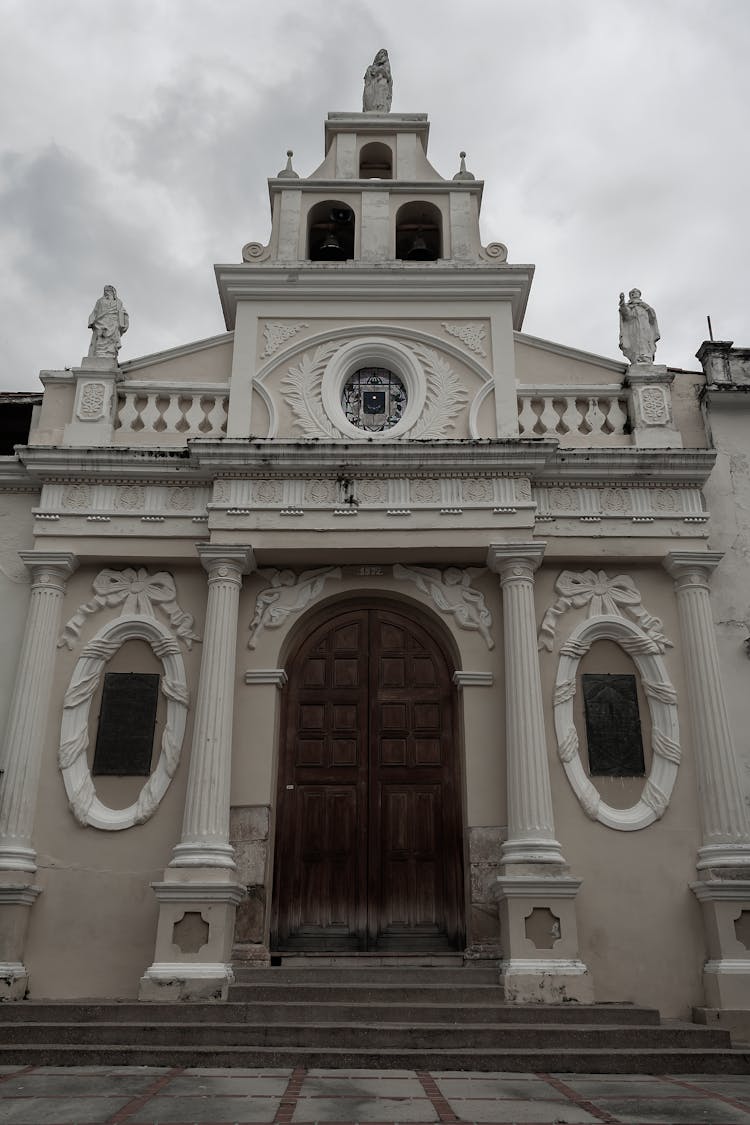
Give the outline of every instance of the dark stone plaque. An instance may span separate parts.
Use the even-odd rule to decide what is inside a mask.
[[[599,674],[582,674],[582,685],[587,734],[590,772],[592,776],[633,777],[645,775],[645,766],[635,677],[631,675]]]
[[[97,775],[122,776],[146,776],[150,774],[160,677],[156,674],[128,673],[105,673],[92,774]]]

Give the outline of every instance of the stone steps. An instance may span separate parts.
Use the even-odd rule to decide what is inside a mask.
[[[494,967],[415,964],[364,962],[361,967],[310,962],[267,969],[239,969],[227,1004],[194,1003],[17,1002],[0,1005],[0,1065],[147,1065],[245,1067],[291,1066],[384,1069],[544,1071],[608,1073],[745,1073],[750,1071],[750,1054],[732,1050],[724,1028],[661,1022],[657,1011],[624,1004],[597,1005],[567,1004],[522,1006],[505,1003]]]

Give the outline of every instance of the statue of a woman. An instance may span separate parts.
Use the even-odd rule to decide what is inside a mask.
[[[364,77],[363,112],[386,113],[390,112],[392,97],[392,78],[387,49],[380,49],[376,55],[372,65],[368,66]]]
[[[641,299],[641,291],[635,288],[629,291],[629,300],[625,302],[624,293],[620,293],[619,302],[620,328],[620,338],[619,347],[632,364],[653,364],[657,342],[660,338],[657,320],[653,308]]]

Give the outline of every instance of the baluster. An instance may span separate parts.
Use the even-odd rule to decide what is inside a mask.
[[[588,433],[598,434],[602,431],[602,427],[605,421],[605,416],[599,406],[598,397],[592,397],[588,399],[588,407],[585,414],[585,423],[588,428]]]
[[[161,416],[158,407],[158,402],[159,392],[155,391],[146,392],[146,402],[141,412],[141,420],[144,430],[151,432],[156,432],[156,424]]]
[[[135,424],[139,418],[139,412],[136,406],[137,394],[131,391],[118,394],[118,409],[116,421],[116,427],[128,432],[132,432],[135,428]]]
[[[581,424],[581,414],[577,408],[575,394],[569,394],[564,397],[565,407],[561,419],[562,425],[566,428],[565,432],[574,436],[579,435]]]
[[[167,407],[162,415],[166,433],[178,433],[178,424],[182,419],[182,411],[180,407],[180,397],[177,392],[173,392],[169,396]]]
[[[541,432],[544,434],[557,434],[557,430],[560,420],[560,415],[554,406],[554,400],[552,396],[544,396],[543,403],[543,410],[540,417]]]
[[[627,410],[627,400],[622,399],[617,395],[609,399],[609,408],[607,419],[613,435],[621,435],[625,433],[625,427],[628,419]]]
[[[206,432],[206,436],[221,436],[223,433],[227,415],[225,398],[218,396],[206,398],[206,405],[211,404],[207,414],[207,419],[210,428]]]
[[[521,435],[533,433],[538,420],[538,416],[533,408],[531,396],[527,394],[519,395],[518,401],[519,405],[519,427]]]
[[[195,394],[191,396],[190,406],[184,407],[184,415],[187,425],[186,434],[191,435],[203,434],[199,426],[205,418],[200,394]]]

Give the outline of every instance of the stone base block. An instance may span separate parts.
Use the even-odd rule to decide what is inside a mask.
[[[230,882],[190,881],[189,876],[181,881],[151,884],[160,903],[154,962],[141,980],[139,998],[145,1000],[163,1000],[226,999],[228,986],[232,981],[231,958],[237,905],[246,896],[244,887]]]
[[[218,963],[198,963],[194,964],[174,963],[155,963],[146,972],[140,981],[139,1000],[149,1002],[211,1001],[220,1002],[226,1001],[229,986],[235,979],[230,965]]]
[[[240,943],[236,943],[233,949],[232,954],[233,961],[239,962],[248,967],[270,967],[271,963],[271,956],[269,948],[265,945],[260,944]]]
[[[704,965],[703,976],[706,1006],[710,1008],[731,1009],[745,1009],[750,1016],[750,958],[726,958],[719,960],[709,961]]]
[[[498,876],[497,883],[501,936],[504,957],[500,964],[501,982],[508,1000],[526,1003],[558,1003],[568,999],[591,1003],[594,999],[593,984],[586,966],[579,958],[575,900],[581,881],[565,874],[532,875],[523,873]]]
[[[724,1009],[702,1007],[693,1009],[693,1022],[729,1031],[733,1045],[750,1043],[750,1010]]]
[[[2,962],[0,966],[0,1001],[15,1000],[23,1000],[28,988],[28,974],[24,965],[20,962]]]
[[[506,1001],[520,1003],[541,1003],[556,1004],[568,1001],[575,1001],[583,1003],[594,1003],[593,983],[585,964],[578,960],[550,959],[546,960],[532,959],[515,959],[500,961],[500,982]]]

